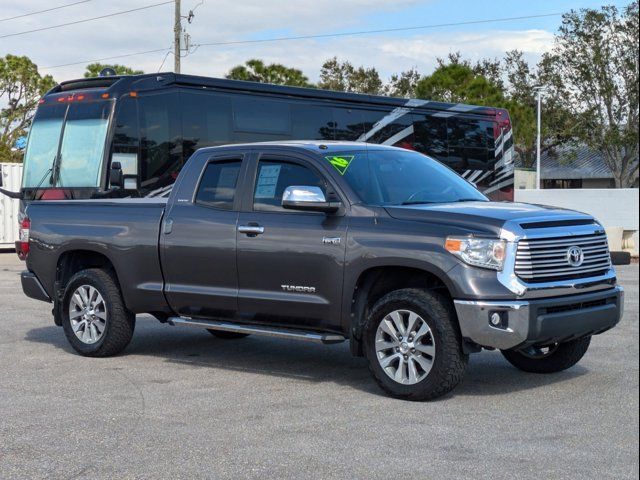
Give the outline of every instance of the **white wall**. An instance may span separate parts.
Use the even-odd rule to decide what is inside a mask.
[[[19,201],[0,194],[0,249],[7,248],[14,248],[14,243],[17,239],[18,231],[18,221]],[[2,188],[9,191],[18,192],[21,186],[22,168],[22,164],[10,163],[0,163],[0,174],[2,177]]]
[[[637,256],[639,252],[638,234],[639,224],[639,206],[638,189],[546,189],[534,190],[515,190],[515,201],[520,202],[547,205],[565,208],[587,213],[593,216],[603,224],[607,232],[610,249],[614,251],[626,250]]]
[[[520,202],[555,206],[584,212],[592,215],[606,227],[621,227],[626,231],[639,231],[639,208],[638,189],[542,189],[540,190],[515,190],[515,201]]]

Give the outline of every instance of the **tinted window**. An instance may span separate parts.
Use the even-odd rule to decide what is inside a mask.
[[[325,186],[323,180],[311,169],[299,164],[280,161],[259,161],[258,170],[254,192],[254,210],[271,211],[283,210],[281,206],[282,195],[287,186],[316,186],[321,187],[325,192]]]
[[[448,131],[449,155],[448,164],[453,168],[460,171],[492,168],[487,162],[494,155],[490,155],[489,147],[490,143],[493,139],[493,124],[487,121],[472,119],[468,119],[453,117],[447,118]]]
[[[211,93],[203,93],[183,91],[180,95],[180,102],[182,110],[182,126],[184,157],[186,161],[198,148],[228,144],[232,141],[231,127],[232,111],[230,97]]]
[[[364,133],[364,128],[362,120],[362,116],[358,110],[348,108],[334,107],[332,111],[334,131],[334,136],[336,140],[355,141],[359,139]]]
[[[127,96],[119,99],[116,104],[116,111],[113,140],[111,152],[111,161],[120,162],[124,175],[138,175],[139,147],[139,133],[137,107],[137,100]]]
[[[299,140],[331,140],[334,138],[333,125],[333,119],[330,108],[318,105],[300,104],[292,104],[290,108],[292,124],[292,138]]]
[[[447,122],[448,128],[448,140],[450,146],[464,146],[468,148],[488,148],[489,141],[493,139],[493,125],[491,122],[473,119],[468,119],[453,117],[449,117]]]
[[[392,110],[383,111],[365,110],[361,112],[363,119],[363,123],[367,142],[398,146],[404,148],[413,148],[414,138],[410,128],[412,124],[411,115],[402,115],[398,117],[391,114]]]
[[[428,114],[413,114],[415,142],[416,150],[432,156],[437,159],[442,161],[446,161],[448,155],[447,132],[447,123],[446,118],[436,116]]]
[[[247,97],[249,98],[236,98],[233,103],[234,115],[234,130],[241,132],[249,132],[273,134],[290,134],[291,128],[291,123],[289,105],[287,102]]]
[[[196,202],[223,209],[232,209],[241,162],[240,160],[222,161],[221,162],[209,163],[206,167],[196,194]]]
[[[139,107],[141,142],[140,177],[142,190],[153,190],[173,183],[183,163],[182,152],[182,140],[180,120],[181,116],[181,110],[178,106],[178,93],[165,93],[154,95],[139,97]]]

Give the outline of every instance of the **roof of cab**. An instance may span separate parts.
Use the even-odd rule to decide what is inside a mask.
[[[276,150],[288,149],[322,155],[338,152],[373,150],[406,150],[395,147],[384,145],[350,141],[312,140],[288,140],[284,141],[276,141],[234,144],[211,147],[207,147],[197,150],[211,153],[223,150],[236,150],[240,149],[251,150],[263,149]]]

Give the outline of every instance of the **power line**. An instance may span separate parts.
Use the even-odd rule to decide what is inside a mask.
[[[277,37],[269,39],[241,40],[236,41],[216,42],[196,44],[198,46],[223,46],[260,43],[324,38],[361,35],[415,30],[470,25],[488,23],[502,22],[527,19],[540,18],[563,15],[563,13],[550,13],[546,14],[489,19],[460,22],[436,24],[418,26],[359,31],[298,36],[282,37]]]
[[[168,48],[160,48],[162,49],[157,49],[137,52],[126,54],[107,57],[99,58],[98,59],[86,60],[58,65],[45,67],[40,67],[40,69],[52,69],[83,64],[87,64],[92,63],[121,58],[129,57],[139,55],[161,52],[166,52]]]
[[[121,15],[133,12],[147,9],[163,5],[175,3],[171,0],[136,8],[99,16],[56,25],[25,31],[15,33],[7,34],[0,36],[0,39],[4,38],[17,36],[26,34],[31,33],[43,31],[76,24],[82,23],[114,16]]]
[[[92,0],[81,0],[76,2],[63,5],[33,12],[17,15],[13,17],[9,17],[0,19],[0,23],[1,22],[12,20],[25,17],[48,12],[61,9],[80,4],[89,2]]]
[[[202,46],[218,46],[263,43],[307,39],[337,37],[353,35],[361,35],[377,33],[383,33],[447,27],[500,22],[529,19],[542,18],[556,16],[560,16],[564,13],[550,13],[544,14],[479,20],[428,25],[396,28],[326,34],[285,37],[279,37],[267,39],[244,40],[195,44],[194,47],[198,48]],[[137,52],[98,59],[82,61],[50,66],[40,68],[47,69],[52,69],[82,64],[127,57],[151,53],[161,52],[166,52],[166,48]]]

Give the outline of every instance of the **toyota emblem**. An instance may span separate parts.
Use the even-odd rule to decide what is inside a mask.
[[[579,267],[583,264],[584,260],[584,253],[581,247],[575,246],[571,246],[567,251],[567,259],[569,264],[573,267]]]

